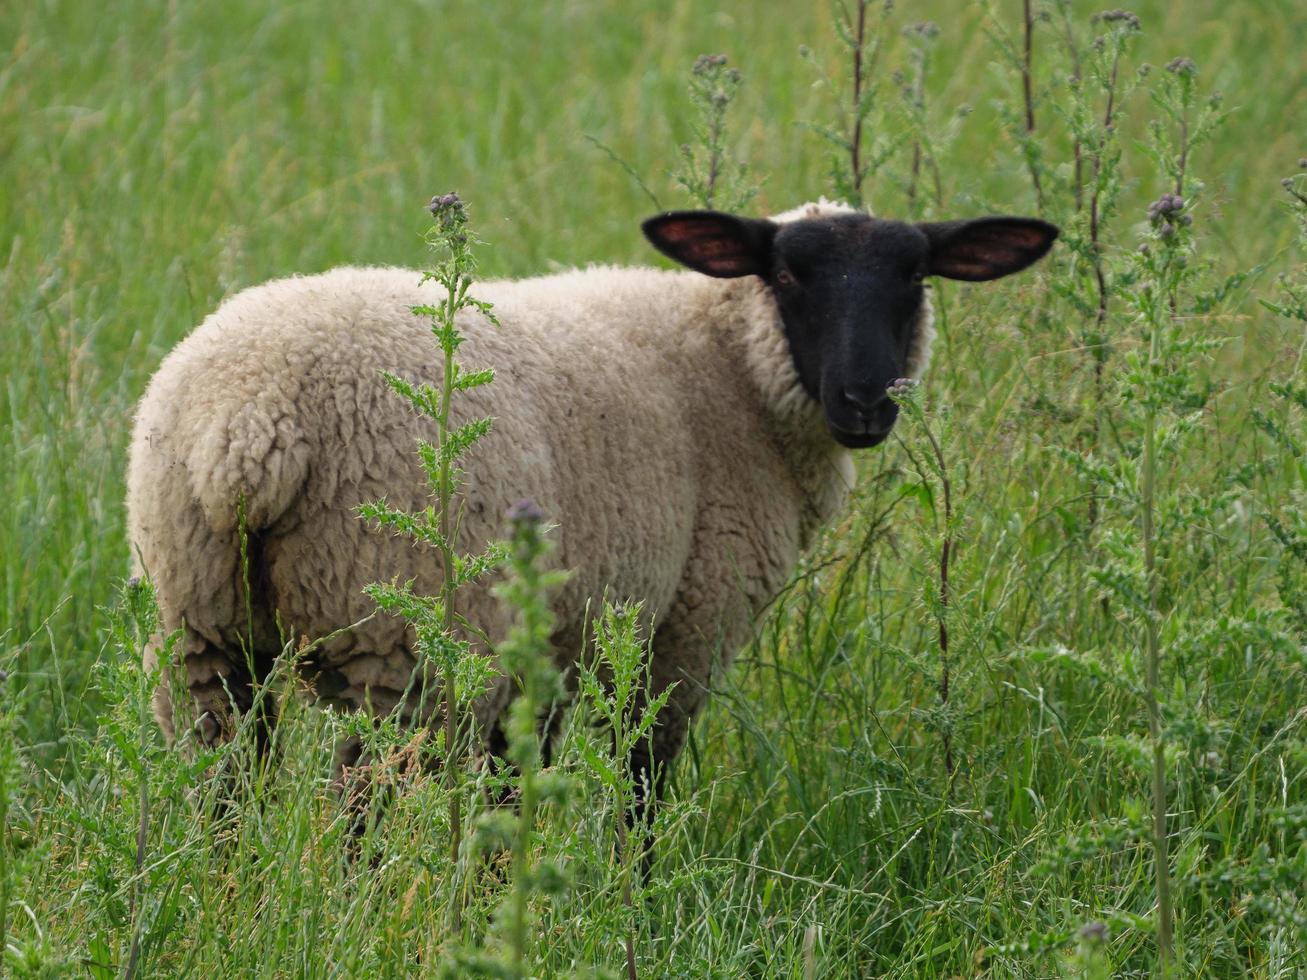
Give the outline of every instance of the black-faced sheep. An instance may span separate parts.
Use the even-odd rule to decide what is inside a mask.
[[[556,525],[554,559],[573,574],[555,598],[557,658],[569,667],[584,648],[587,613],[602,596],[643,600],[652,627],[652,686],[676,684],[647,754],[631,761],[645,777],[678,754],[715,668],[727,664],[748,636],[752,619],[783,586],[815,531],[836,513],[853,479],[849,449],[876,445],[887,437],[898,413],[886,386],[925,369],[932,333],[927,277],[985,281],[1021,270],[1049,251],[1058,229],[1038,220],[999,217],[929,224],[900,224],[822,202],[763,221],[710,212],[666,213],[644,223],[654,246],[692,271],[602,267],[525,280],[480,282],[474,294],[493,303],[501,329],[469,312],[461,356],[469,368],[494,367],[497,382],[462,395],[462,413],[496,418],[492,431],[467,459],[464,541],[473,551],[502,533],[504,512],[516,500],[531,497]],[[432,433],[382,381],[382,371],[434,382],[438,358],[427,325],[410,307],[433,301],[434,286],[402,269],[342,268],[319,275],[274,281],[231,297],[165,359],[140,403],[131,451],[128,504],[131,546],[156,588],[164,630],[183,629],[183,663],[201,738],[213,743],[229,735],[233,708],[249,709],[252,690],[281,648],[281,632],[320,638],[368,616],[365,584],[398,577],[429,593],[439,590],[438,564],[431,553],[369,526],[356,515],[356,505],[379,499],[410,509],[429,503],[414,446]],[[411,632],[398,618],[379,616],[321,646],[305,664],[322,699],[380,713],[401,708],[415,668]],[[494,641],[506,631],[505,615],[483,586],[461,592],[464,614]],[[475,709],[482,732],[489,732],[512,691],[505,681]],[[237,515],[243,499],[252,593],[247,612]],[[170,693],[164,686],[155,707],[171,738]]]

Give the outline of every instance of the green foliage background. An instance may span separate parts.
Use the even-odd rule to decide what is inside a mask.
[[[828,191],[829,152],[800,122],[829,122],[835,102],[797,52],[804,43],[833,74],[843,74],[826,5],[739,2],[115,3],[37,1],[0,6],[0,668],[21,778],[14,851],[39,856],[15,882],[9,921],[27,943],[38,930],[67,965],[87,953],[83,875],[48,808],[94,791],[95,773],[67,770],[70,737],[92,733],[107,704],[91,666],[117,650],[106,611],[128,566],[121,503],[131,407],[164,353],[228,294],[272,277],[348,264],[416,264],[430,194],[455,188],[473,207],[482,277],[529,275],[592,262],[651,263],[637,226],[652,204],[588,139],[592,135],[629,161],[668,207],[686,205],[667,173],[688,133],[687,68],[699,53],[724,51],[747,78],[732,112],[736,153],[762,182],[757,212],[779,211]],[[864,460],[866,493],[820,554],[848,577],[805,576],[715,700],[680,771],[665,863],[699,870],[650,902],[639,951],[653,974],[814,975],[1046,975],[1092,968],[1075,930],[1097,918],[1112,922],[1111,963],[1147,970],[1148,864],[1130,815],[1147,786],[1128,761],[1144,728],[1138,706],[1105,680],[1137,638],[1117,616],[1098,617],[1094,561],[1072,546],[1084,486],[1046,447],[1069,447],[1092,390],[1046,283],[1064,268],[1054,260],[1039,275],[986,288],[942,288],[948,318],[926,390],[948,412],[953,458],[965,461],[962,612],[973,640],[954,718],[931,718],[929,571],[928,507],[897,493],[910,450],[895,445]],[[1195,973],[1286,977],[1304,969],[1300,846],[1305,829],[1302,635],[1280,620],[1300,586],[1259,514],[1296,512],[1304,476],[1249,410],[1258,405],[1290,430],[1303,424],[1266,387],[1296,376],[1304,328],[1257,305],[1298,259],[1279,184],[1307,152],[1307,13],[1297,1],[1133,3],[1144,25],[1132,58],[1158,65],[1187,54],[1235,112],[1193,163],[1206,185],[1196,226],[1202,252],[1222,273],[1268,265],[1211,315],[1212,330],[1234,340],[1196,370],[1221,393],[1208,406],[1202,443],[1183,454],[1166,490],[1208,534],[1197,577],[1171,561],[1178,685],[1203,683],[1177,722],[1177,808],[1196,817],[1178,851],[1182,946]],[[927,83],[938,120],[971,106],[940,160],[946,205],[932,216],[1034,212],[1029,180],[996,103],[1012,97],[978,5],[931,0],[898,12],[884,64],[884,99],[897,98],[889,73],[907,62],[898,28],[928,18],[941,25]],[[1108,241],[1120,254],[1134,247],[1147,203],[1166,189],[1136,144],[1152,111],[1142,90],[1123,109],[1122,214]],[[943,791],[933,740],[940,724],[951,725],[968,774],[961,790]],[[232,953],[219,932],[203,931],[172,968],[204,973]],[[904,213],[903,188],[872,175],[867,192],[877,213]],[[323,958],[271,957],[268,975],[333,975]],[[273,950],[293,949],[293,916],[268,930]],[[240,890],[225,914],[264,915]],[[1005,0],[997,14],[1015,32],[1021,4]],[[1051,34],[1036,51],[1037,75],[1054,59]],[[1260,891],[1290,897],[1258,906]],[[1099,7],[1076,3],[1082,22]]]

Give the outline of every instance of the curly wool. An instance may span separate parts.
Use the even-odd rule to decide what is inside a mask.
[[[554,523],[555,563],[573,572],[554,600],[559,664],[574,664],[588,632],[586,617],[603,598],[642,600],[652,632],[651,682],[655,692],[678,681],[656,735],[655,752],[674,757],[717,669],[747,640],[754,617],[783,586],[815,532],[836,513],[852,481],[852,459],[826,431],[821,410],[802,390],[769,289],[755,277],[720,281],[687,271],[596,267],[533,279],[478,283],[475,295],[494,304],[499,330],[474,313],[462,319],[464,366],[497,370],[495,384],[463,393],[454,405],[462,418],[493,415],[494,427],[467,458],[461,546],[474,550],[503,535],[503,514],[513,502],[529,496]],[[410,308],[433,300],[437,288],[409,269],[341,268],[320,275],[282,279],[244,291],[222,305],[166,358],[139,404],[127,483],[130,541],[139,566],[155,583],[164,631],[183,629],[183,663],[206,740],[221,737],[226,693],[246,682],[244,644],[252,629],[256,673],[281,649],[281,636],[320,638],[364,619],[374,610],[362,590],[369,582],[415,579],[419,591],[439,590],[434,553],[371,527],[355,515],[357,505],[380,499],[410,510],[430,503],[414,447],[434,431],[383,384],[382,371],[435,383],[440,367],[427,323]],[[412,723],[429,721],[413,698],[413,631],[394,616],[377,616],[327,641],[306,665],[323,700],[381,713],[402,705]],[[485,584],[460,592],[464,612],[494,643],[509,625]],[[504,682],[476,708],[482,725],[491,725],[512,692]],[[919,321],[912,373],[925,369],[931,331],[928,307]],[[250,601],[247,609],[240,541],[241,522],[249,535]],[[821,201],[779,217],[783,221],[844,209]],[[164,686],[155,711],[171,737],[172,707]]]

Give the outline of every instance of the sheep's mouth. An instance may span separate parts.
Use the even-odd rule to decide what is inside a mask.
[[[828,421],[828,429],[838,444],[849,449],[861,449],[874,447],[884,442],[892,430],[892,426],[884,431],[873,431],[855,432],[844,429]]]

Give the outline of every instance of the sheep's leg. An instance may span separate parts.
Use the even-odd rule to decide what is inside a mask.
[[[155,692],[154,711],[169,743],[175,740],[178,717],[175,707],[173,686],[177,681],[185,684],[190,703],[192,728],[196,741],[207,748],[217,748],[234,738],[252,710],[257,715],[252,721],[253,734],[260,758],[268,753],[277,717],[277,706],[269,691],[260,688],[270,671],[271,663],[267,657],[246,658],[244,654],[210,644],[196,634],[187,631],[180,667],[174,672],[165,671]],[[153,644],[146,652],[144,668],[151,671],[157,666],[158,648]]]
[[[646,878],[652,865],[654,842],[652,827],[658,808],[666,794],[672,767],[685,745],[691,724],[706,700],[713,646],[703,640],[701,634],[683,627],[677,620],[671,619],[660,627],[653,637],[648,690],[643,693],[642,700],[654,699],[671,686],[670,692],[649,735],[630,751],[627,762],[634,786],[634,798],[626,816],[628,829],[642,835],[639,844],[642,868]]]

